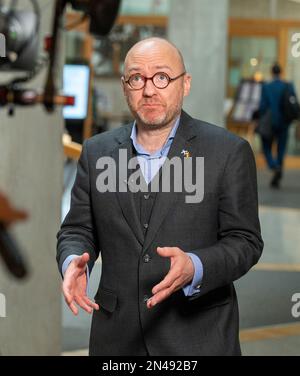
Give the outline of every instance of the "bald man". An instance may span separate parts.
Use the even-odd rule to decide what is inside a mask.
[[[95,136],[84,143],[73,190],[70,210],[58,234],[57,262],[63,277],[62,290],[67,304],[76,316],[80,307],[93,315],[90,339],[90,355],[187,356],[214,355],[240,355],[238,308],[233,282],[241,277],[258,261],[263,247],[257,210],[256,168],[252,152],[247,142],[219,127],[194,119],[182,110],[183,100],[190,92],[191,77],[186,71],[182,55],[175,46],[163,39],[151,38],[139,42],[128,52],[125,62],[122,86],[129,108],[135,120],[132,124]],[[102,272],[98,290],[93,300],[86,295],[88,276],[101,252]]]

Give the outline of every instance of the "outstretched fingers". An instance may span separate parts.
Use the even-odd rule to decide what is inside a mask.
[[[91,300],[86,296],[84,296],[83,299],[86,304],[93,309],[98,310],[99,310],[100,306],[99,308],[99,305]]]

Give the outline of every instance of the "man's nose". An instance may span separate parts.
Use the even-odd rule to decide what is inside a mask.
[[[145,86],[143,90],[143,95],[149,97],[153,96],[156,92],[156,89],[151,79],[147,79],[149,80],[146,80]]]

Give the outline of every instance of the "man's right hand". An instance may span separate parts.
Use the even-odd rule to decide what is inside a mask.
[[[64,276],[64,280],[62,284],[62,291],[66,302],[69,307],[74,315],[78,315],[78,309],[75,303],[87,312],[91,314],[94,309],[99,310],[99,305],[91,301],[86,294],[87,282],[87,278],[86,274],[87,268],[87,264],[89,260],[89,253],[85,253],[81,256],[79,256],[72,260],[67,268]]]

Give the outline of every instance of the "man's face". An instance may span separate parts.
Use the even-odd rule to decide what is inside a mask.
[[[166,73],[171,78],[177,77],[184,72],[184,68],[180,58],[175,48],[167,43],[157,42],[149,42],[141,43],[130,51],[126,59],[125,64],[124,78],[122,78],[123,89],[129,107],[138,124],[154,128],[160,128],[169,124],[174,121],[181,111],[184,96],[188,95],[190,88],[190,82],[191,78],[187,74],[170,83],[166,88],[162,89],[157,88],[151,80],[147,80],[144,88],[139,90],[133,90],[126,82],[132,75],[139,74],[149,78],[160,72]]]

